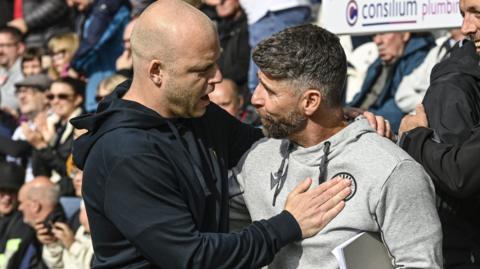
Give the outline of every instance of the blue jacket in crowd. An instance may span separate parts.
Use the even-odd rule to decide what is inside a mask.
[[[130,20],[130,8],[128,1],[110,0],[97,0],[89,10],[83,15],[78,30],[81,34],[80,45],[72,61],[72,67],[87,76],[88,80],[85,96],[85,107],[87,111],[92,111],[96,109],[97,104],[95,100],[97,86],[102,80],[115,72],[115,64],[117,59],[123,51],[123,35],[124,29]]]
[[[418,66],[423,62],[430,49],[435,46],[435,39],[430,35],[412,35],[411,39],[407,42],[404,53],[400,58],[396,61],[392,77],[385,85],[377,100],[369,109],[371,112],[384,117],[389,121],[394,132],[398,132],[401,119],[405,113],[397,105],[394,98],[399,85],[401,82],[404,76],[408,75]],[[382,69],[382,62],[380,58],[377,58],[369,67],[364,81],[360,91],[354,98],[349,105],[355,107],[359,107],[369,93],[377,78],[380,74]]]

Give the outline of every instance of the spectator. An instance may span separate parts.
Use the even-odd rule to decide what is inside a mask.
[[[11,21],[13,19],[14,15],[14,5],[16,1],[8,0],[0,0],[0,27],[3,27],[7,25],[7,22]]]
[[[403,78],[395,95],[395,100],[401,110],[406,113],[410,113],[415,112],[415,106],[421,103],[430,84],[431,71],[436,64],[443,60],[448,56],[451,49],[457,41],[464,39],[464,36],[461,34],[460,29],[451,29],[447,35],[441,37],[436,40],[436,46],[429,51],[424,61],[414,70],[408,75]]]
[[[5,138],[10,138],[10,137],[17,126],[17,118],[18,114],[13,115],[5,110],[0,110],[0,138],[7,137]]]
[[[75,141],[74,152],[75,163],[84,171],[83,193],[90,222],[95,252],[94,267],[227,268],[256,268],[267,264],[284,244],[317,233],[342,207],[341,200],[350,192],[345,181],[334,181],[308,191],[308,181],[301,185],[286,204],[286,211],[270,219],[254,223],[240,233],[228,233],[228,194],[227,169],[231,167],[261,134],[259,130],[240,123],[217,106],[210,103],[207,95],[223,79],[216,63],[220,53],[217,32],[209,18],[189,4],[176,0],[167,0],[154,3],[140,15],[132,34],[132,47],[134,67],[133,80],[121,84],[110,98],[101,103],[95,114],[78,118],[72,121],[77,128],[87,128],[89,132]],[[303,207],[315,208],[306,212]],[[317,195],[324,198],[314,199],[310,198]],[[129,212],[127,219],[121,212]],[[297,205],[289,211],[292,202]]]
[[[56,34],[63,32],[71,31],[73,27],[73,23],[70,18],[70,11],[65,1],[63,0],[22,0],[23,10],[23,17],[15,19],[9,22],[8,25],[19,29],[25,36],[25,42],[28,48],[43,48],[47,40]]]
[[[15,84],[17,88],[16,93],[18,99],[21,115],[27,120],[17,128],[12,136],[12,142],[4,141],[1,145],[1,152],[10,156],[9,161],[13,161],[26,167],[25,181],[29,181],[33,179],[31,156],[31,146],[24,144],[27,139],[27,135],[38,127],[36,126],[35,119],[41,114],[47,112],[48,104],[46,97],[46,91],[50,90],[51,80],[45,74],[39,74],[30,76]],[[42,139],[40,134],[37,134],[37,136],[30,139]]]
[[[22,40],[22,33],[13,27],[4,27],[0,29],[0,108],[8,110],[9,113],[16,115],[16,109],[19,107],[15,96],[15,83],[23,79],[21,68],[21,57],[25,50],[25,46]]]
[[[209,97],[211,101],[215,103],[226,111],[231,115],[235,117],[240,117],[240,112],[244,103],[243,96],[240,92],[239,88],[236,83],[232,80],[228,79],[224,79],[223,81],[215,86],[215,90],[213,92],[209,93]]]
[[[85,207],[82,201],[79,211],[73,215],[71,219],[66,223],[59,222],[55,223],[52,232],[57,241],[45,246],[43,250],[43,259],[50,268],[81,269],[89,269],[92,261],[93,253],[93,249]],[[81,191],[83,172],[76,167],[73,163],[71,155],[67,162],[67,169],[71,178],[72,178],[76,196],[81,197]]]
[[[19,192],[19,209],[23,214],[23,221],[34,228],[36,233],[36,239],[30,245],[27,254],[22,259],[22,265],[18,268],[48,268],[44,263],[42,259],[42,251],[43,245],[51,243],[55,240],[52,231],[52,224],[58,221],[65,221],[65,216],[62,208],[59,203],[59,188],[46,177],[37,177],[33,180],[23,185]]]
[[[93,256],[93,249],[87,217],[84,204],[82,201],[79,215],[77,215],[81,224],[75,233],[66,223],[60,222],[55,222],[52,232],[57,241],[44,246],[43,253],[43,258],[46,264],[51,268],[80,269],[90,269]]]
[[[49,70],[49,74],[52,79],[56,79],[65,77],[70,76],[68,72],[74,55],[78,48],[79,44],[78,38],[76,34],[70,32],[57,35],[53,37],[49,40],[47,45],[49,50],[52,62]]]
[[[394,132],[398,132],[398,128],[402,117],[405,113],[400,109],[395,101],[395,95],[399,85],[404,77],[410,73],[423,62],[428,52],[434,45],[433,37],[429,35],[412,34],[408,32],[400,33],[384,33],[375,35],[373,40],[377,45],[379,53],[379,58],[369,66],[366,76],[360,91],[354,98],[350,104],[352,106],[371,111],[375,114],[381,115],[389,121]]]
[[[0,162],[0,268],[12,269],[16,269],[20,268],[20,261],[26,252],[28,247],[34,238],[34,234],[33,229],[24,223],[22,219],[22,215],[18,209],[18,192],[24,181],[24,171],[22,167],[10,163]]]
[[[288,27],[308,23],[311,19],[311,11],[310,2],[307,0],[265,0],[261,1],[253,0],[240,0],[241,5],[246,12],[248,20],[249,30],[249,39],[250,47],[253,48],[262,40]],[[250,59],[248,79],[248,88],[252,93],[258,83],[257,74],[258,69],[253,61]]]
[[[131,16],[133,18],[140,16],[144,9],[148,7],[148,5],[149,5],[155,1],[153,0],[131,0],[129,1],[132,7]]]
[[[289,192],[304,178],[314,179],[317,185],[339,176],[350,179],[355,190],[346,200],[345,210],[319,234],[305,242],[288,245],[281,254],[277,255],[270,266],[276,268],[338,268],[338,264],[331,252],[334,248],[363,231],[379,233],[391,256],[393,267],[416,268],[442,268],[441,241],[441,228],[435,206],[433,185],[422,167],[392,142],[379,136],[363,116],[348,124],[342,109],[343,85],[345,80],[347,65],[345,55],[338,39],[335,35],[317,26],[305,25],[286,29],[261,42],[253,51],[253,59],[259,68],[259,83],[252,97],[252,104],[256,107],[262,121],[264,134],[271,139],[259,140],[233,170],[244,194],[237,196],[236,201],[254,221],[268,218],[280,212]]]
[[[133,65],[131,51],[130,37],[136,20],[134,18],[133,20],[129,22],[125,28],[123,35],[123,53],[118,58],[116,62],[116,71],[117,73],[125,76],[131,78],[133,74]]]
[[[37,120],[37,127],[42,135],[42,139],[33,139],[35,134],[33,131],[27,134],[27,139],[35,148],[33,159],[33,172],[35,176],[42,175],[50,177],[55,182],[60,185],[60,190],[62,195],[72,195],[74,191],[71,181],[67,174],[65,165],[67,158],[70,154],[73,141],[73,127],[69,122],[70,119],[79,115],[82,113],[81,105],[83,101],[83,93],[86,85],[81,81],[67,77],[56,80],[52,84],[49,92],[46,97],[50,102],[51,107],[57,119],[55,123],[45,118]]]
[[[42,54],[41,54],[39,49],[33,48],[27,50],[24,54],[22,58],[21,65],[23,76],[26,77],[33,75],[39,74],[43,71],[42,62]]]
[[[247,18],[245,13],[242,9],[238,0],[224,0],[214,6],[215,11],[210,16],[217,24],[217,28],[222,49],[222,53],[218,61],[219,67],[224,77],[232,80],[243,89],[246,85],[248,77],[248,72],[250,52]],[[208,11],[206,13],[208,16]]]
[[[424,166],[436,185],[437,195],[437,205],[444,235],[444,248],[445,268],[480,268],[480,217],[478,213],[480,209],[480,176],[477,159],[480,154],[480,85],[479,48],[477,43],[469,41],[458,44],[451,50],[451,56],[434,67],[431,77],[431,84],[423,100],[425,110],[418,106],[416,116],[406,116],[402,121],[400,131],[403,135],[400,142],[401,147]],[[471,2],[462,0],[460,6],[465,15],[462,30],[464,34],[470,36],[471,40],[480,33],[479,20],[473,12],[473,5],[480,5],[479,0]]]
[[[128,79],[127,77],[121,75],[115,74],[102,80],[99,86],[96,97],[96,101],[99,102],[104,98],[113,92],[116,87],[121,83]]]
[[[70,5],[74,6],[79,13],[77,20],[77,33],[79,34],[80,44],[78,49],[72,61],[72,68],[76,71],[85,76],[88,80],[85,94],[85,110],[92,111],[96,109],[97,105],[95,98],[97,87],[101,80],[115,72],[117,58],[121,55],[123,50],[122,41],[124,30],[130,19],[130,13],[129,2],[126,0],[100,0],[96,1],[84,0],[69,0]]]

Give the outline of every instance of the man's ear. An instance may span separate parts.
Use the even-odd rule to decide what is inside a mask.
[[[304,111],[305,115],[310,116],[314,114],[318,109],[320,107],[321,103],[323,100],[320,91],[317,89],[308,89],[303,93],[302,104],[301,104]]]
[[[23,42],[19,42],[18,44],[17,51],[18,54],[23,55],[24,51],[25,53],[26,48],[25,44]]]
[[[160,60],[152,60],[149,65],[148,71],[149,73],[149,77],[154,84],[158,86],[161,86],[163,81],[163,70],[162,68],[163,66]]]
[[[38,202],[35,201],[31,203],[32,211],[36,213],[40,212],[41,210],[41,204]]]
[[[409,38],[410,40],[411,34],[410,32],[404,32],[402,36],[402,39],[405,43],[408,42]]]

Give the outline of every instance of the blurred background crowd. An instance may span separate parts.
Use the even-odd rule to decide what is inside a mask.
[[[153,1],[149,0],[0,0],[0,248],[0,268],[90,268],[93,252],[85,210],[81,198],[82,172],[76,168],[71,159],[72,142],[81,132],[70,125],[69,120],[84,113],[96,111],[97,103],[113,91],[117,85],[132,76],[132,59],[130,45],[130,36],[137,17]],[[386,118],[396,132],[403,116],[415,110],[415,106],[421,102],[430,82],[430,73],[434,65],[446,57],[448,50],[463,37],[458,29],[421,33],[397,32],[360,36],[340,36],[348,61],[348,77],[345,86],[344,104],[371,111]],[[260,122],[249,99],[257,84],[257,69],[250,57],[251,49],[263,39],[290,26],[308,23],[321,24],[321,1],[294,0],[211,0],[199,1],[189,0],[191,4],[205,12],[217,26],[222,52],[218,63],[224,79],[209,96],[211,100],[245,123],[259,126]]]

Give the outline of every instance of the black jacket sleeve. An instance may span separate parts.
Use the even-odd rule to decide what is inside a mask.
[[[30,155],[32,148],[32,147],[28,142],[20,140],[12,140],[11,138],[3,137],[5,136],[0,136],[0,154],[5,155],[9,155],[15,157],[26,157]]]
[[[63,176],[67,176],[66,169],[66,159],[59,155],[59,153],[55,149],[50,146],[43,149],[36,150],[33,155],[34,171],[34,175],[50,175],[52,170],[55,170],[59,175]]]
[[[127,157],[117,162],[105,184],[104,210],[107,217],[116,227],[141,253],[149,261],[156,267],[165,268],[257,268],[265,265],[272,261],[275,254],[285,245],[301,238],[301,231],[295,219],[286,211],[270,219],[255,222],[238,233],[201,233],[192,219],[192,214],[178,185],[178,179],[171,169],[173,164],[156,154],[140,154]],[[153,174],[151,167],[155,167]]]
[[[46,27],[57,21],[58,19],[63,17],[69,10],[68,6],[64,0],[49,0],[45,1],[41,1],[41,4],[35,5],[33,9],[24,14],[24,19],[29,29],[41,29]]]
[[[436,143],[432,138],[433,134],[433,130],[421,127],[415,129],[406,133],[400,146],[405,150],[416,160],[423,165],[434,182],[453,197],[462,198],[468,198],[480,194],[480,169],[478,169],[478,163],[477,159],[480,155],[480,125],[473,129],[470,137],[463,143],[459,145]]]
[[[478,121],[476,108],[478,104],[471,103],[476,99],[470,98],[468,89],[476,89],[475,81],[472,77],[466,76],[456,73],[452,73],[444,76],[434,81],[429,88],[423,102],[430,126],[434,130],[441,142],[453,144],[459,144],[466,140],[471,134],[471,130]]]
[[[224,111],[222,112],[229,115],[224,117],[226,121],[223,126],[228,126],[230,127],[225,129],[230,132],[227,136],[230,141],[228,141],[229,149],[229,161],[228,168],[230,169],[236,165],[240,160],[244,153],[248,151],[255,142],[264,137],[261,130],[252,126],[248,124],[243,123],[237,119],[227,113]]]

